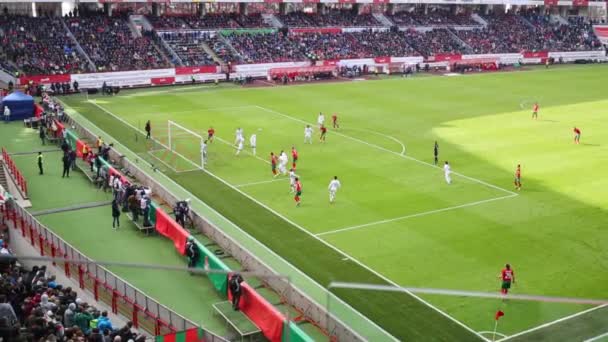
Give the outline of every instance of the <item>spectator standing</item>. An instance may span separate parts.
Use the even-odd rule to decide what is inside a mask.
[[[239,306],[240,298],[242,292],[241,285],[240,285],[243,280],[243,278],[238,273],[234,273],[236,274],[233,274],[229,281],[229,289],[232,296],[232,305],[234,310],[237,311],[239,310]]]
[[[46,133],[46,132],[43,126],[41,125],[39,128],[39,136],[41,140],[42,145],[45,145]]]
[[[99,331],[103,333],[103,332],[108,331],[113,332],[113,327],[111,322],[109,318],[108,317],[108,313],[107,311],[103,311],[101,315],[101,317],[99,317],[98,322],[97,329],[98,327]]]
[[[10,121],[11,110],[10,109],[6,104],[4,107],[4,119],[5,123],[9,123]]]
[[[132,218],[135,223],[138,219],[139,215],[138,216],[139,210],[139,204],[135,194],[133,192],[128,198],[128,200],[129,208],[132,214]]]
[[[70,303],[64,313],[64,326],[70,328],[74,325],[74,317],[76,313],[76,304],[74,303]]]
[[[63,168],[62,178],[66,177],[69,178],[70,167],[70,163],[69,150],[66,154],[65,152],[62,158]]]
[[[186,254],[188,258],[188,267],[191,268],[195,268],[197,263],[198,263],[200,256],[199,250],[196,245],[193,238],[189,235],[188,240],[186,246]],[[194,273],[190,272],[191,276]]]
[[[69,154],[69,158],[70,166],[73,172],[76,168],[76,163],[77,155],[75,150],[70,150]]]
[[[116,229],[120,227],[120,225],[119,218],[121,213],[120,210],[118,203],[116,199],[115,198],[112,202],[112,213],[113,221],[112,225],[114,229]]]
[[[43,157],[42,152],[38,152],[37,161],[38,166],[39,170],[39,174],[42,175],[43,175],[44,172],[43,167]]]
[[[146,139],[150,139],[151,137],[151,125],[150,120],[148,120],[145,125],[146,137]]]
[[[98,154],[100,155],[102,154],[102,150],[104,142],[103,141],[101,137],[102,136],[99,136],[96,142],[96,145],[98,149]]]

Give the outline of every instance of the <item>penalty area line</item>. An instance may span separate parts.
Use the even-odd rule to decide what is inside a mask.
[[[339,233],[347,231],[357,230],[369,227],[402,220],[418,217],[430,215],[443,212],[469,207],[475,206],[487,203],[510,198],[517,196],[517,194],[509,194],[511,195],[502,196],[494,198],[478,201],[467,203],[460,205],[454,206],[438,209],[402,216],[390,219],[381,220],[367,223],[359,225],[342,228],[337,229],[315,234],[316,237]]]
[[[608,332],[605,333],[586,340],[583,342],[593,342],[601,339],[605,337],[608,337]]]
[[[257,185],[271,183],[275,182],[280,181],[288,180],[290,178],[286,178],[282,177],[284,178],[277,178],[270,180],[254,182],[247,183],[236,185],[234,186],[238,188],[244,187]]]

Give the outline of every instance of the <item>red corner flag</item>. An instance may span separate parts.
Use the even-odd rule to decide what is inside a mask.
[[[500,310],[498,310],[495,315],[495,320],[497,320],[498,321],[500,317],[504,316],[504,312]]]

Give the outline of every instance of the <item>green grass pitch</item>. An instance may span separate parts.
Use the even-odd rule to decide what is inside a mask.
[[[608,71],[603,65],[538,71],[443,78],[438,77],[252,89],[224,87],[175,88],[126,92],[116,97],[68,98],[67,103],[226,216],[319,282],[344,281],[480,291],[498,291],[498,272],[507,261],[514,266],[518,280],[513,293],[596,298],[603,298],[608,278],[607,223],[608,153],[605,87]],[[475,335],[407,295],[339,290],[338,295],[400,339],[475,339]],[[497,331],[507,336],[589,308],[581,305],[430,296],[422,298],[477,332],[493,330],[493,313],[499,308],[505,312]],[[154,134],[166,145],[168,119],[203,135],[213,125],[220,139],[209,145],[208,173],[195,169],[193,164],[145,141],[135,128],[142,129],[146,120],[151,120]],[[303,206],[296,208],[285,177],[272,178],[268,161],[270,152],[288,151],[295,145],[301,156],[296,170],[303,183]],[[313,124],[319,111],[325,112],[327,123],[333,111],[339,114],[341,129],[330,129],[326,144],[319,143],[316,126],[312,145],[302,144],[305,123]],[[173,143],[184,157],[199,161],[198,142],[177,132]],[[448,159],[454,172],[452,185],[445,184],[441,169],[433,166],[433,141],[440,145],[440,163]],[[328,204],[327,184],[335,174],[343,182],[335,205]],[[244,151],[237,157],[233,146],[235,128],[243,127],[247,142]],[[512,189],[515,165],[522,164],[523,191]],[[250,133],[258,134],[257,158],[247,146]],[[572,144],[574,125],[582,129],[581,145]],[[532,102],[540,103],[540,118],[531,120]]]

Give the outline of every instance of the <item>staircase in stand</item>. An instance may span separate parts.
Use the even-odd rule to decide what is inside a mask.
[[[373,15],[376,20],[386,27],[391,27],[396,25],[387,17],[383,14],[381,13],[374,13]]]

